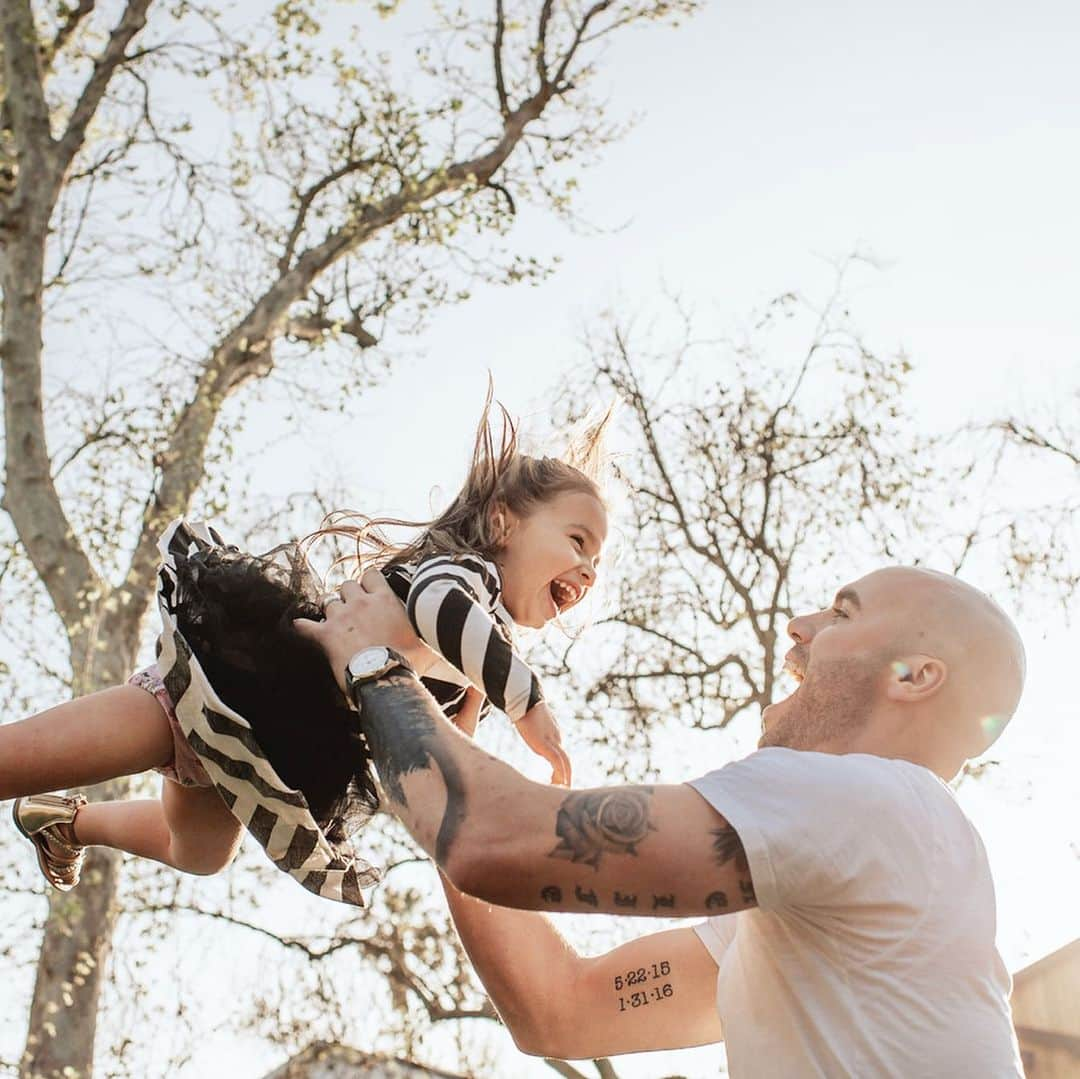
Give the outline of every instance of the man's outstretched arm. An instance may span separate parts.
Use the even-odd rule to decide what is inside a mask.
[[[391,808],[458,889],[505,907],[672,917],[727,913],[754,905],[753,885],[739,838],[724,818],[688,786],[630,786],[574,791],[534,783],[472,744],[445,720],[433,699],[415,678],[400,669],[358,691],[362,725]],[[368,573],[362,586],[351,582],[341,589],[344,602],[329,604],[324,623],[299,623],[306,635],[320,643],[341,683],[350,656],[370,645],[386,645],[416,656],[418,641],[400,605],[379,573]]]
[[[720,1041],[723,1033],[715,1005],[717,965],[692,928],[682,928],[650,934],[598,957],[580,957],[543,914],[502,908],[460,893],[443,877],[449,908],[467,953],[502,1020],[523,1053],[565,1059],[582,1059],[648,1050],[681,1048]]]

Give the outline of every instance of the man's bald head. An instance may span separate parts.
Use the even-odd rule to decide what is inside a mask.
[[[969,756],[979,755],[996,739],[1017,708],[1024,684],[1027,663],[1024,648],[1013,621],[991,597],[955,577],[927,569],[897,567],[879,571],[865,579],[879,578],[894,599],[896,636],[894,646],[898,653],[928,654],[947,664],[948,676],[942,691],[970,748]]]
[[[904,757],[932,768],[945,778],[953,776],[966,759],[979,755],[996,739],[1017,707],[1025,676],[1025,652],[1013,622],[991,598],[954,577],[920,568],[895,567],[874,572],[840,589],[830,608],[793,618],[787,629],[795,644],[786,658],[800,685],[794,693],[764,709],[761,745],[839,752],[867,752]]]

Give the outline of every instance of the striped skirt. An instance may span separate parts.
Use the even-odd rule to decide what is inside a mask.
[[[233,815],[261,845],[275,865],[317,896],[364,907],[363,889],[377,884],[381,872],[358,857],[348,838],[328,835],[314,818],[302,793],[290,787],[280,778],[255,739],[249,721],[225,704],[218,696],[178,628],[175,613],[184,602],[176,565],[197,553],[224,544],[219,535],[204,524],[177,520],[171,523],[159,541],[161,563],[157,596],[162,628],[157,644],[157,665],[185,739]]]

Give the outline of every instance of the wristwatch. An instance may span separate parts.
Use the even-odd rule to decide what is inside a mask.
[[[384,646],[371,646],[363,649],[352,656],[345,669],[346,690],[359,711],[360,707],[359,690],[363,685],[379,679],[397,668],[402,668],[416,678],[416,672],[407,659],[395,650]]]

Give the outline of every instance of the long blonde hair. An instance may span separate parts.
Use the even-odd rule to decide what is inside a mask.
[[[351,511],[338,511],[327,516],[322,526],[303,541],[305,547],[322,537],[333,536],[353,541],[356,550],[338,561],[355,560],[358,573],[373,566],[382,568],[412,562],[437,554],[456,555],[476,553],[490,560],[502,549],[506,530],[499,511],[506,510],[518,517],[526,517],[539,505],[564,492],[581,491],[604,501],[602,481],[606,460],[604,441],[614,413],[614,403],[598,419],[586,423],[574,434],[560,457],[534,457],[521,452],[517,426],[504,406],[493,399],[493,387],[490,382],[476,433],[470,465],[463,486],[446,510],[432,520],[416,521],[394,518],[373,518]],[[406,543],[394,543],[383,529],[400,527],[422,529],[417,537]],[[496,438],[495,407],[501,424]]]

